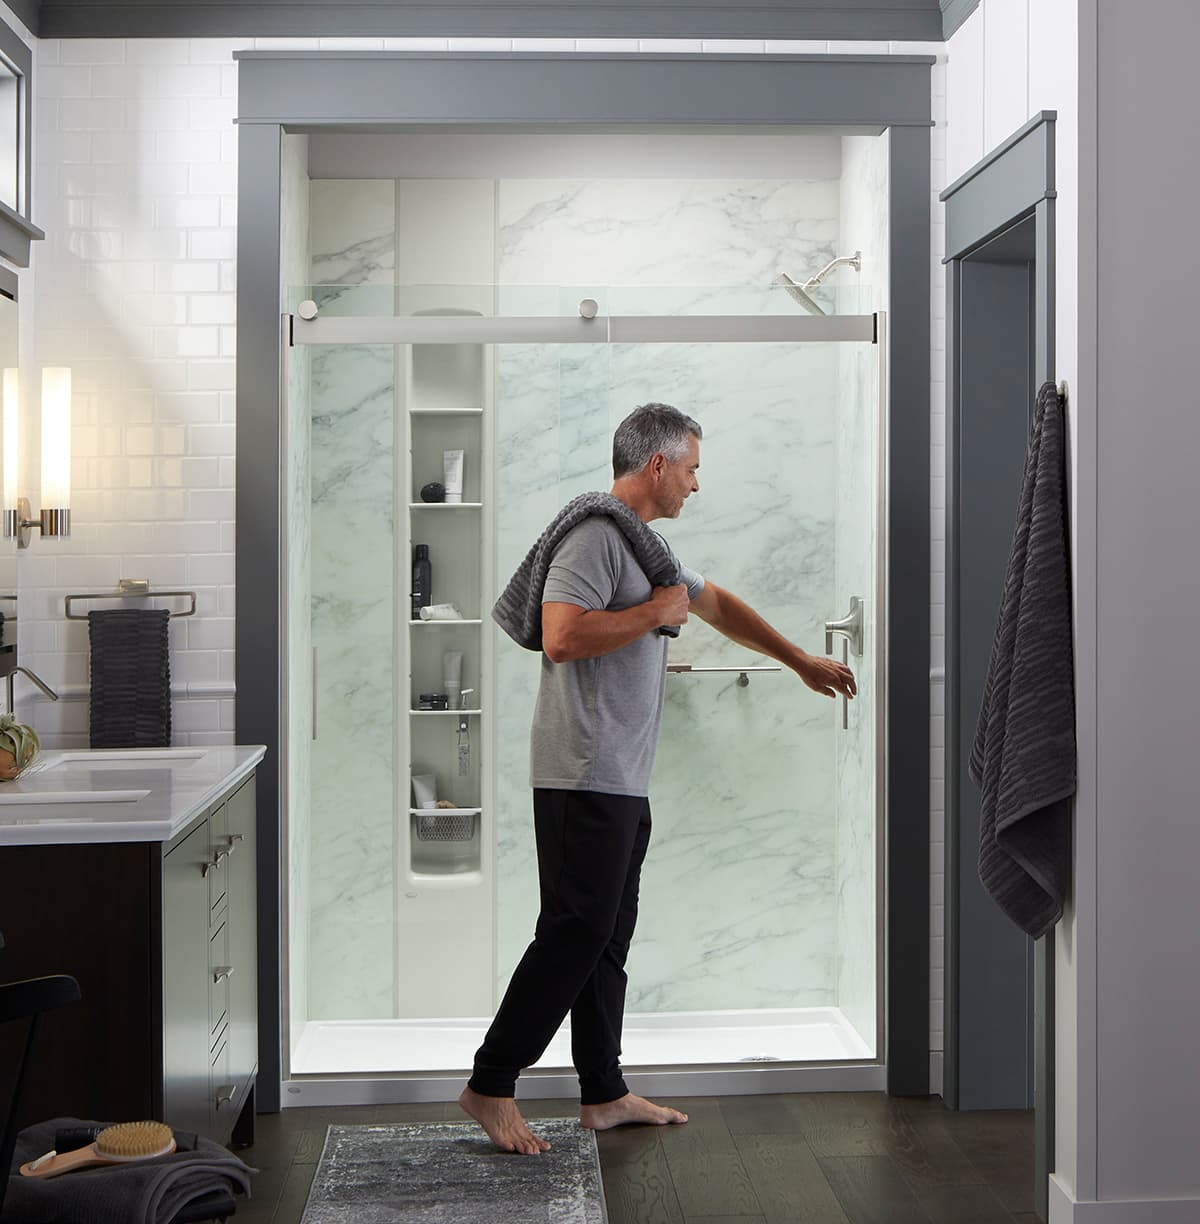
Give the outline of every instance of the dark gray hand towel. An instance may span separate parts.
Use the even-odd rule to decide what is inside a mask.
[[[199,1137],[195,1151],[177,1153],[149,1160],[80,1170],[49,1179],[22,1177],[17,1171],[21,1165],[52,1149],[58,1127],[96,1125],[76,1119],[60,1118],[25,1128],[17,1137],[3,1213],[4,1224],[169,1224],[184,1205],[221,1190],[250,1194],[250,1168],[230,1152],[211,1140]]]
[[[576,497],[554,518],[531,548],[494,606],[491,616],[516,643],[532,651],[542,651],[541,605],[546,576],[555,550],[569,531],[588,517],[599,514],[609,516],[623,533],[652,586],[674,585],[678,580],[678,564],[661,537],[646,525],[631,508],[610,493],[588,492]]]
[[[1061,917],[1071,874],[1070,799],[1077,788],[1069,553],[1067,527],[1063,406],[1054,383],[1045,383],[1038,393],[1014,536],[969,771],[981,788],[979,874],[984,887],[1007,915],[1033,938],[1044,934]]]
[[[171,706],[168,631],[169,613],[165,610],[143,609],[92,610],[88,615],[90,643],[90,744],[91,748],[165,747],[171,744]]]

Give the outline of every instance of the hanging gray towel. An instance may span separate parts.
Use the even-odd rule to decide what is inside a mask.
[[[58,1118],[23,1129],[17,1136],[3,1219],[18,1224],[169,1224],[184,1207],[224,1192],[247,1196],[250,1192],[250,1174],[256,1171],[214,1141],[199,1136],[194,1151],[184,1151],[148,1160],[78,1170],[52,1179],[23,1178],[15,1169],[53,1148],[56,1130],[61,1127],[95,1125],[72,1118]]]
[[[546,577],[554,552],[570,530],[588,517],[599,514],[608,516],[623,532],[648,579],[654,587],[678,583],[678,563],[664,541],[628,506],[610,493],[588,492],[576,497],[554,518],[531,548],[495,604],[491,616],[513,640],[526,649],[540,652],[542,648],[541,606]],[[671,626],[659,631],[678,636],[678,628]]]
[[[1063,408],[1056,386],[1047,382],[1038,392],[1014,535],[969,772],[981,788],[979,874],[984,887],[1007,915],[1033,938],[1045,934],[1061,916],[1070,878],[1070,799],[1076,788],[1073,667]]]
[[[90,690],[90,744],[91,748],[165,747],[171,744],[171,706],[168,637],[169,613],[165,610],[143,609],[94,610],[88,613],[91,673]]]

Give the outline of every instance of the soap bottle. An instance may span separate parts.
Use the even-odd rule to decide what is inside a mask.
[[[411,615],[413,620],[419,620],[421,606],[430,606],[432,601],[431,586],[431,563],[429,559],[429,547],[425,544],[416,544],[415,549],[415,556],[412,569],[412,585],[411,596],[412,604]]]

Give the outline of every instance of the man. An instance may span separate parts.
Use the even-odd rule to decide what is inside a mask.
[[[536,1062],[570,1011],[572,1056],[581,1084],[581,1124],[597,1130],[628,1123],[684,1124],[686,1115],[629,1093],[618,1064],[625,989],[624,965],[636,919],[639,875],[651,831],[648,786],[664,703],[668,640],[659,627],[683,625],[693,611],[724,636],[791,667],[810,688],[829,697],[856,693],[852,671],[830,658],[810,656],[779,634],[743,601],[670,558],[673,584],[653,587],[635,551],[636,538],[653,519],[678,517],[686,499],[698,490],[700,425],[668,404],[643,404],[621,423],[613,437],[614,511],[597,510],[569,528],[553,551],[540,593],[542,675],[532,732],[531,765],[541,902],[535,937],[516,969],[459,1103],[503,1150],[536,1155],[550,1145],[528,1129],[515,1103],[515,1082],[522,1069]],[[632,528],[618,525],[632,511]]]

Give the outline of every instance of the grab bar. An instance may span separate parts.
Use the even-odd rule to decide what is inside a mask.
[[[750,684],[749,672],[780,672],[784,669],[781,665],[717,666],[696,666],[689,664],[668,664],[667,669],[669,673],[681,674],[686,673],[737,673],[737,678],[735,682],[739,687],[745,687]]]

